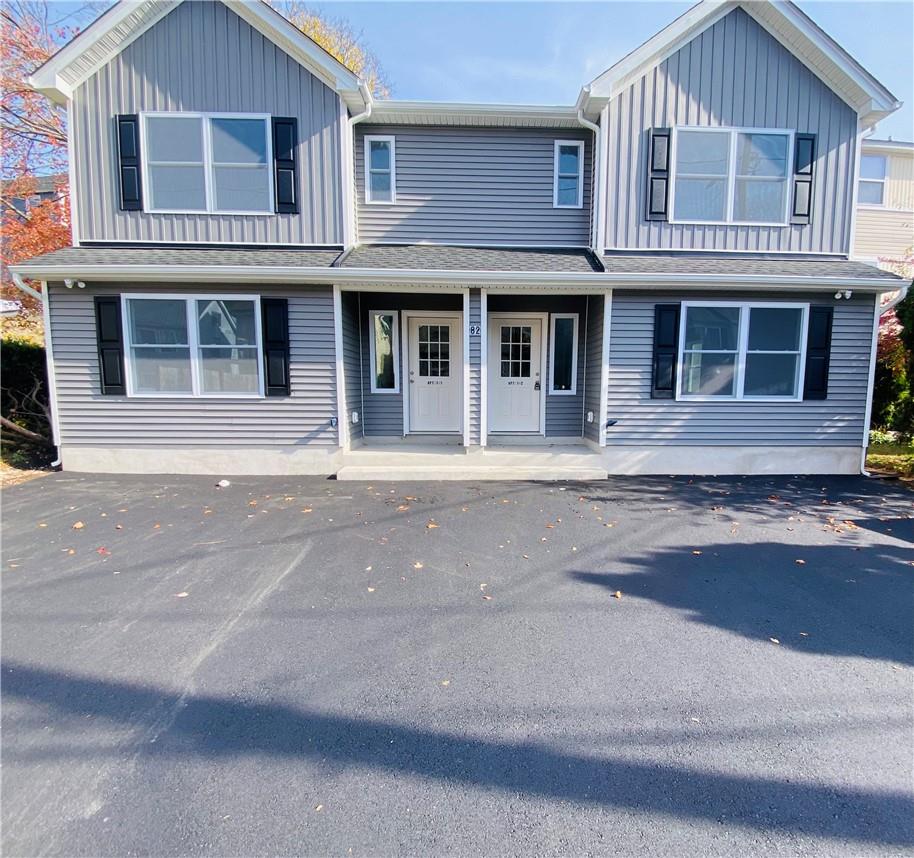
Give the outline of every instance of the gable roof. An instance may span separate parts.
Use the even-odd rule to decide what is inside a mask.
[[[60,104],[65,104],[77,87],[185,0],[120,0],[38,68],[29,79],[30,86]],[[231,10],[338,93],[353,111],[362,111],[370,100],[368,89],[361,79],[292,24],[263,0],[220,0]]]
[[[766,0],[762,2],[747,2],[743,0],[702,0],[583,88],[577,104],[591,114],[598,112],[611,99],[734,9],[741,8],[804,64],[856,112],[863,127],[870,127],[902,105],[895,96],[790,0]]]

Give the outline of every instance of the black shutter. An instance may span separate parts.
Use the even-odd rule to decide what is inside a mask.
[[[670,147],[671,133],[669,128],[657,128],[650,131],[645,209],[645,218],[650,221],[668,221],[669,182],[670,174]]]
[[[298,136],[297,131],[297,119],[274,117],[272,121],[274,167],[275,181],[275,206],[278,213],[299,213],[298,188],[297,157]]]
[[[809,312],[803,400],[825,400],[827,395],[833,316],[833,306],[810,306]]]
[[[816,155],[816,137],[812,134],[797,134],[795,138],[794,167],[792,205],[790,223],[795,224],[808,224],[811,218],[814,166]]]
[[[123,334],[121,319],[121,302],[119,296],[106,296],[104,297],[95,297],[96,329],[101,393],[105,395],[127,395],[124,375],[124,357]]]
[[[680,317],[680,304],[657,304],[655,308],[654,337],[651,398],[670,399],[675,398],[675,388],[678,356]]]
[[[140,159],[139,119],[136,114],[117,116],[118,169],[120,192],[120,210],[142,210],[142,191]]]
[[[266,396],[288,396],[290,392],[288,316],[288,300],[279,298],[262,298],[261,303],[264,368]]]

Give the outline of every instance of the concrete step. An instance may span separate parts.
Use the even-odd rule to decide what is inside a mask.
[[[605,469],[589,466],[576,466],[486,463],[465,459],[460,463],[436,464],[413,464],[401,463],[385,465],[375,464],[360,464],[344,465],[337,473],[337,479],[344,481],[506,481],[514,480],[527,481],[586,481],[605,480],[608,475]]]

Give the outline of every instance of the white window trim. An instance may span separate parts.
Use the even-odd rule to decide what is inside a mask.
[[[567,209],[583,209],[584,141],[579,140],[554,140],[554,170],[553,207]],[[578,152],[577,195],[577,201],[575,205],[561,205],[558,200],[559,186],[560,147],[567,146],[577,148]]]
[[[579,313],[553,313],[550,317],[550,326],[549,335],[548,394],[552,396],[576,396],[577,386],[579,339]],[[555,328],[556,319],[573,319],[572,358],[571,375],[572,385],[570,390],[556,390],[554,386]]]
[[[889,159],[888,155],[873,153],[865,153],[861,155],[861,169],[863,157],[876,158],[881,158],[884,163],[883,177],[880,179],[868,178],[858,175],[858,200],[859,198],[859,185],[865,183],[880,184],[882,187],[882,203],[859,203],[858,207],[866,209],[883,210],[887,208],[886,202],[887,182],[889,171]]]
[[[670,208],[669,222],[673,224],[723,226],[786,227],[790,225],[791,182],[793,177],[794,151],[796,133],[793,129],[775,128],[687,126],[675,126],[672,130],[670,161],[671,165]],[[677,179],[677,141],[679,131],[727,134],[731,135],[728,156],[727,192],[725,220],[688,220],[675,218],[675,195]],[[737,143],[739,134],[765,134],[785,136],[789,137],[788,144],[785,181],[786,187],[783,220],[766,222],[760,221],[738,221],[733,219],[735,199]]]
[[[243,113],[164,111],[141,112],[140,132],[141,138],[142,178],[144,185],[144,212],[159,214],[209,214],[218,215],[269,216],[275,214],[274,162],[272,148],[272,114]],[[147,118],[197,118],[201,120],[203,131],[203,161],[206,209],[163,209],[151,207],[152,194],[147,127]],[[266,133],[266,163],[269,204],[267,210],[224,210],[215,208],[214,162],[212,156],[211,119],[258,119],[264,121]],[[219,166],[231,166],[231,164],[220,162]],[[185,162],[196,167],[197,162]],[[179,166],[181,162],[167,162]],[[158,164],[166,162],[152,162]]]
[[[369,341],[370,363],[370,390],[372,394],[400,394],[400,359],[399,336],[399,325],[398,310],[371,310],[369,314]],[[375,318],[380,315],[389,315],[393,317],[392,328],[392,349],[394,373],[394,387],[389,389],[385,388],[378,388],[375,369],[376,363]]]
[[[686,301],[681,303],[678,353],[677,358],[676,400],[688,402],[796,402],[803,401],[809,313],[809,303],[789,302]],[[687,394],[682,392],[687,312],[690,307],[735,307],[740,309],[739,323],[734,382],[734,395],[720,396],[696,394]],[[745,373],[749,328],[749,314],[753,308],[766,309],[798,309],[802,310],[800,337],[799,362],[794,396],[756,396],[744,394]],[[716,350],[718,353],[731,353],[733,350]],[[783,354],[794,354],[794,350],[784,350]],[[778,353],[765,350],[765,353]],[[712,354],[716,351],[706,350]]]
[[[391,205],[397,203],[396,176],[396,141],[394,135],[366,135],[363,139],[364,178],[365,200],[366,204],[383,205]],[[370,146],[371,142],[385,142],[389,144],[390,150],[390,167],[389,171],[391,180],[391,200],[376,200],[371,197],[370,168]],[[375,171],[379,172],[389,172],[387,171]]]
[[[121,309],[127,396],[131,398],[190,399],[264,399],[264,377],[261,308],[260,296],[248,294],[162,293],[121,293]],[[184,300],[185,307],[191,368],[192,392],[137,392],[134,385],[133,358],[128,302],[133,299],[152,300]],[[198,300],[242,300],[254,302],[255,308],[255,346],[244,346],[256,349],[258,370],[258,391],[253,393],[207,393],[202,391],[202,363],[200,359],[199,333],[195,307]]]

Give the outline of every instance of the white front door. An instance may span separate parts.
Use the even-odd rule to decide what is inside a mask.
[[[436,317],[410,316],[408,320],[409,338],[408,342],[409,360],[408,396],[410,432],[459,432],[462,427],[461,391],[463,374],[462,337],[460,317]]]
[[[541,416],[542,390],[541,365],[543,320],[535,317],[490,317],[488,336],[488,419],[490,432],[517,432],[536,433],[541,431]]]

